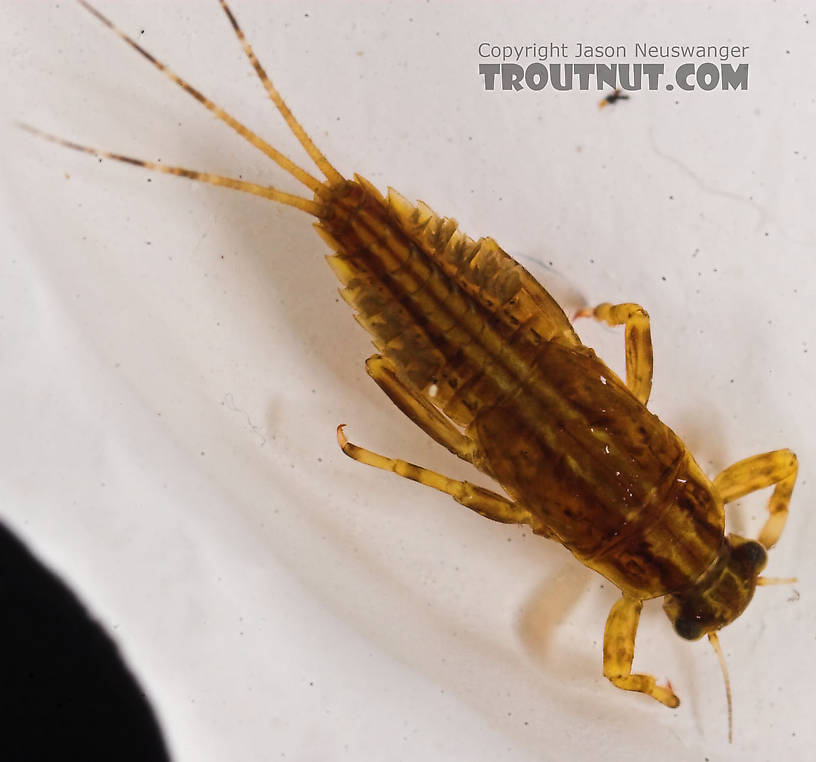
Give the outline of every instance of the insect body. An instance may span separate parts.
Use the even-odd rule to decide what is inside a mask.
[[[326,179],[318,181],[168,69],[91,7],[81,3],[175,82],[314,193],[309,199],[241,180],[146,162],[44,136],[76,150],[263,196],[311,214],[333,253],[327,258],[359,323],[370,333],[379,352],[367,360],[366,370],[394,403],[431,438],[500,483],[510,497],[354,446],[339,427],[336,434],[343,451],[354,460],[393,472],[446,493],[465,506],[495,521],[529,525],[536,534],[562,542],[581,562],[605,576],[623,592],[607,619],[603,649],[603,673],[619,688],[644,693],[671,708],[680,704],[670,685],[658,685],[652,675],[631,673],[635,638],[643,600],[665,596],[664,608],[679,635],[693,641],[706,633],[718,649],[716,633],[742,613],[760,583],[767,552],[781,535],[797,471],[796,455],[785,449],[742,460],[709,481],[679,438],[645,407],[651,390],[652,354],[648,313],[636,304],[604,304],[578,314],[625,327],[626,379],[621,381],[578,337],[564,312],[541,285],[490,238],[474,241],[459,231],[455,220],[439,216],[423,203],[413,205],[391,189],[385,197],[362,177],[344,178],[313,144],[269,80],[224,0],[221,4],[272,101]],[[724,533],[724,504],[766,486],[775,486],[768,505],[769,516],[757,541]]]

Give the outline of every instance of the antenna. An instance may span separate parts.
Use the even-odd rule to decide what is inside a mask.
[[[708,633],[708,638],[714,649],[719,660],[725,683],[728,711],[729,743],[732,743],[732,701],[730,683],[727,667],[722,649],[716,632],[713,631]]]
[[[795,577],[787,578],[758,577],[756,583],[757,586],[769,586],[774,585],[793,584],[799,580]]]

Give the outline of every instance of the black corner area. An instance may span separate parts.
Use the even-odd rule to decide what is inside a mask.
[[[4,762],[38,762],[42,760],[102,760],[163,762],[169,759],[157,722],[145,696],[124,663],[113,642],[61,580],[45,569],[10,531],[0,523],[0,759]]]

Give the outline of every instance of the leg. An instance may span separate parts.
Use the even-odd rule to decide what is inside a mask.
[[[649,318],[648,314],[641,306],[631,303],[614,305],[604,303],[599,305],[593,310],[585,309],[577,313],[576,317],[592,317],[611,326],[625,324],[626,383],[631,392],[645,405],[648,400],[651,390],[653,369],[653,358]]]
[[[624,595],[612,608],[606,622],[603,649],[603,664],[604,674],[617,688],[645,693],[671,709],[679,706],[679,699],[673,692],[670,686],[658,686],[653,676],[646,674],[632,674],[631,670],[634,653],[635,639],[643,602]]]
[[[770,515],[759,534],[759,542],[766,548],[772,548],[780,537],[788,515],[788,508],[798,469],[797,456],[787,448],[747,458],[734,464],[723,471],[714,479],[713,486],[726,504],[752,492],[769,486],[776,485],[767,506]]]
[[[391,459],[349,443],[343,432],[343,425],[339,425],[337,431],[338,443],[345,454],[362,463],[394,473],[446,493],[459,503],[487,518],[503,523],[528,524],[539,534],[549,534],[540,526],[540,521],[524,508],[493,492],[465,481],[454,480],[428,469],[396,459]]]
[[[432,438],[462,459],[473,462],[476,448],[474,442],[459,431],[455,425],[427,400],[421,392],[408,386],[398,378],[392,364],[381,355],[374,355],[366,361],[367,372],[400,410]]]

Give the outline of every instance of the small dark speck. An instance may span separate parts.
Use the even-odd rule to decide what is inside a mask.
[[[152,178],[147,178],[147,182],[149,183],[152,182]]]
[[[201,456],[205,456],[205,451],[201,451],[200,454]]]
[[[310,681],[309,684],[310,687],[313,687],[314,686],[314,682],[312,681]]]
[[[661,280],[665,282],[667,280],[665,276],[661,276]]]
[[[674,198],[674,196],[672,195],[670,195],[668,196],[669,200],[673,200]]]
[[[731,378],[733,379],[730,379],[730,383],[733,384],[735,380],[736,379]]]
[[[305,13],[304,16],[304,18],[309,18],[309,14],[307,13]]]

